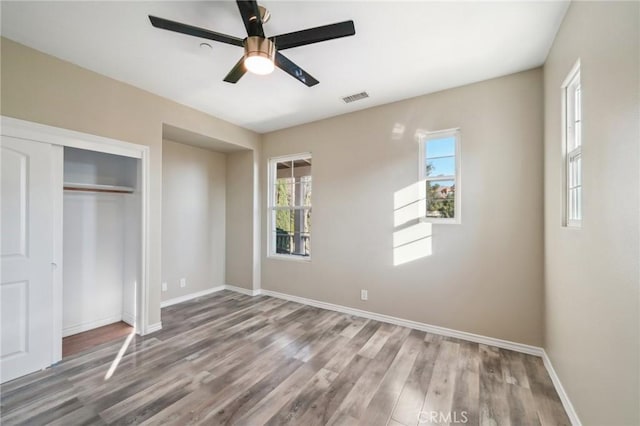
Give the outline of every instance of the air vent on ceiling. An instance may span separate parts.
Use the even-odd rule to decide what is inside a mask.
[[[355,94],[344,97],[342,99],[346,104],[350,103],[370,97],[368,96],[370,95],[366,92],[362,92]]]

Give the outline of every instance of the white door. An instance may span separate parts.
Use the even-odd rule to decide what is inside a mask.
[[[3,136],[0,141],[1,170],[0,205],[1,262],[0,279],[0,327],[1,331],[0,352],[0,382],[5,382],[49,366],[52,360],[53,284],[52,276],[53,236],[52,145]]]

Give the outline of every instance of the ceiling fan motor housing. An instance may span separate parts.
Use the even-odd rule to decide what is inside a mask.
[[[244,43],[245,51],[245,58],[251,56],[262,56],[273,61],[275,57],[276,48],[274,43],[271,40],[257,36],[251,36],[246,38]]]
[[[269,39],[256,36],[251,36],[246,38],[244,43],[245,53],[245,58],[253,56],[261,56],[272,61],[273,61],[275,57],[276,49],[275,44]]]
[[[268,22],[271,17],[269,10],[262,6],[258,6],[261,18],[262,23],[264,24]]]

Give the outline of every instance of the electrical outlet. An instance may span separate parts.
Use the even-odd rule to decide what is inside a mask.
[[[362,289],[361,292],[361,300],[366,301],[368,300],[368,290]]]
[[[186,278],[181,278],[179,282],[180,283],[180,287],[182,288],[186,287]]]
[[[168,289],[167,282],[162,282],[162,287],[161,287],[163,292],[166,292]]]

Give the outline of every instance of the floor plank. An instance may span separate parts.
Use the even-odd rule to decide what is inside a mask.
[[[93,329],[88,331],[65,337],[62,344],[63,358],[83,352],[89,349],[111,341],[120,339],[133,332],[133,327],[121,321],[115,323]]]
[[[440,349],[440,339],[435,336],[427,334],[425,337],[422,348],[418,355],[411,371],[405,383],[393,412],[392,415],[392,420],[398,423],[408,426],[412,426],[418,424],[419,418],[428,389],[433,371],[434,363]],[[426,337],[434,337],[429,339]]]
[[[440,418],[442,414],[446,415],[452,412],[454,394],[456,377],[458,370],[460,344],[449,341],[442,341],[439,353],[436,359],[431,379],[421,412],[421,420],[425,415],[430,419],[436,414],[436,418]]]
[[[360,419],[364,424],[387,424],[389,421],[397,401],[420,351],[423,343],[425,333],[413,329],[385,374],[384,378]]]
[[[466,419],[466,424],[566,425],[570,423],[540,358],[405,328],[264,296],[253,297],[226,291],[162,309],[163,329],[149,336],[132,336],[113,376],[105,375],[126,342],[124,337],[99,342],[97,346],[68,356],[58,366],[0,385],[0,424],[5,425],[29,424],[84,425],[132,424],[153,425],[185,425],[190,424],[258,426],[264,424],[402,426],[422,424],[454,424]]]

